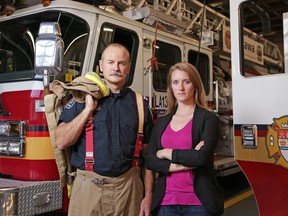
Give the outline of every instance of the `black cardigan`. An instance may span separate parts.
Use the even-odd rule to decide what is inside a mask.
[[[168,124],[169,124],[176,110],[176,109],[170,114],[159,118],[154,127],[149,144],[148,151],[146,157],[146,167],[158,173],[159,175],[155,183],[151,208],[151,212],[155,211],[164,196],[166,185],[166,178],[171,162],[190,167],[197,167],[193,170],[194,190],[197,196],[205,208],[214,215],[219,215],[223,214],[224,208],[224,197],[223,192],[217,181],[213,165],[213,154],[218,142],[219,134],[219,119],[217,115],[210,111],[196,106],[193,118],[192,133],[193,144],[192,149],[185,150],[175,149],[172,153],[172,161],[168,160],[159,159],[156,155],[157,150],[163,149],[161,142],[161,137]],[[204,146],[198,151],[193,149],[200,141],[204,141]]]

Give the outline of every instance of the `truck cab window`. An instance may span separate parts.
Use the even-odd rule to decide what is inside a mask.
[[[195,66],[197,69],[199,73],[203,83],[206,95],[208,95],[210,91],[210,73],[209,69],[210,69],[209,65],[210,65],[208,56],[204,54],[196,52],[197,51],[190,50],[188,53],[188,62]]]
[[[87,23],[74,15],[67,13],[56,11],[51,13],[41,13],[29,15],[28,16],[1,22],[0,29],[0,82],[35,79],[37,77],[34,70],[35,42],[38,35],[38,30],[41,22],[57,22],[58,18],[61,29],[62,35],[65,44],[64,69],[68,73],[73,73],[73,77],[81,73],[81,64],[84,58],[85,52],[89,29]]]
[[[94,64],[93,70],[101,74],[99,70],[99,61],[101,57],[103,51],[109,44],[114,43],[118,43],[123,45],[127,48],[130,53],[131,63],[132,61],[130,72],[128,77],[127,78],[127,85],[129,86],[132,84],[135,71],[135,66],[134,62],[136,62],[137,56],[138,51],[139,41],[138,37],[136,33],[128,29],[108,23],[104,23],[101,28],[100,36]]]
[[[176,46],[160,41],[156,41],[156,49],[155,56],[157,60],[158,65],[158,69],[154,63],[153,68],[153,85],[155,90],[158,91],[166,92],[167,90],[167,77],[170,67],[176,63],[181,61],[181,50]]]
[[[282,20],[282,14],[274,13],[276,17],[270,17],[266,10],[270,10],[256,4],[252,1],[248,1],[241,4],[240,11],[241,28],[240,29],[242,41],[241,60],[242,58],[242,67],[241,74],[246,77],[257,76],[270,75],[275,74],[284,73],[284,66],[283,49],[283,32],[276,32],[271,26],[272,22],[274,22],[278,19]],[[254,22],[256,19],[262,21],[262,25],[255,26]],[[277,26],[282,26],[283,30],[283,22],[277,22]],[[274,39],[277,38],[277,41]],[[274,4],[276,4],[277,0]]]

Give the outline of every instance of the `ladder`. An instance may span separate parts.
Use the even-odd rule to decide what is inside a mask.
[[[222,41],[223,28],[230,28],[230,19],[218,12],[196,0],[122,0],[114,0],[114,2],[118,2],[118,5],[122,3],[122,15],[131,19],[141,21],[146,24],[152,26],[156,26],[156,21],[160,22],[162,27],[164,27],[165,31],[178,35],[185,35],[199,41],[200,36],[202,42],[205,42],[205,38],[203,39],[207,33],[213,34],[213,42],[211,47],[215,52],[219,51]],[[245,35],[257,42],[263,44],[263,51],[264,61],[268,62],[268,64],[283,67],[283,57],[277,45],[258,35],[252,32],[248,29],[244,29]]]
[[[216,37],[221,28],[223,24],[229,25],[229,20],[223,15],[215,11],[199,2],[195,0],[158,0],[152,1],[138,0],[140,1],[132,0],[127,0],[126,4],[131,6],[124,11],[123,12],[123,16],[136,20],[143,20],[143,22],[150,25],[154,25],[156,20],[160,21],[167,31],[169,31],[175,34],[184,34],[199,39],[199,34],[201,30],[210,31],[214,32]]]

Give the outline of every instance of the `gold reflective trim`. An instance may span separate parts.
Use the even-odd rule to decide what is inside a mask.
[[[27,139],[26,137],[25,150],[25,157],[22,159],[26,159],[31,160],[31,159],[36,160],[51,159],[55,159],[54,154],[52,147],[51,140],[50,142],[50,137],[28,137]]]

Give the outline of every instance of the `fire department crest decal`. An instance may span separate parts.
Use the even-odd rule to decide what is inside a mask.
[[[268,157],[270,158],[274,158],[275,160],[275,165],[281,166],[288,169],[288,116],[284,116],[279,118],[274,118],[273,121],[274,121],[268,128],[266,136],[266,145],[268,153]]]

